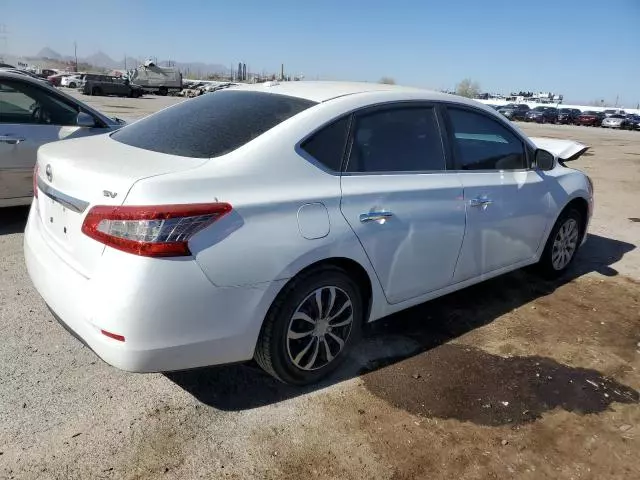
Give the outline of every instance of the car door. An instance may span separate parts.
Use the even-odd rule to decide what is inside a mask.
[[[447,159],[439,126],[440,118],[438,111],[434,105],[409,103],[381,107],[359,112],[353,117],[345,171],[341,177],[342,198],[341,209],[345,218],[357,236],[370,260],[389,303],[398,303],[444,287],[451,283],[457,258],[461,248],[465,227],[465,217],[462,187],[459,176],[446,170]]]
[[[531,259],[536,255],[549,219],[549,202],[548,185],[543,172],[530,168],[529,159],[532,155],[526,142],[510,125],[479,109],[449,106],[447,110],[447,126],[459,179],[463,186],[467,228],[455,275],[456,283]]]
[[[79,110],[77,106],[68,102],[47,89],[26,81],[0,79],[0,199],[17,199],[32,197],[32,172],[36,161],[37,149],[43,144],[75,136],[86,134],[92,129],[85,128],[81,129],[75,124]]]

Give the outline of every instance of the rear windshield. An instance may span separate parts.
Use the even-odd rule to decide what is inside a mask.
[[[203,95],[152,115],[123,128],[111,135],[113,139],[128,145],[156,152],[196,158],[208,158],[220,156],[233,151],[291,117],[316,104],[308,100],[276,94],[260,92],[224,90]]]

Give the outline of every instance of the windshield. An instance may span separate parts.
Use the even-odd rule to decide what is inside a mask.
[[[113,139],[125,144],[152,151],[174,155],[197,158],[208,158],[220,156],[233,151],[291,117],[316,104],[309,100],[282,95],[252,91],[222,90],[189,100],[145,118],[123,128],[112,135]]]

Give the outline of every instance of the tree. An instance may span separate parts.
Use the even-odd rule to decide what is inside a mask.
[[[396,83],[394,79],[393,78],[384,76],[379,81],[380,84],[384,84],[395,85]]]
[[[475,82],[468,78],[466,78],[456,85],[456,94],[460,96],[471,98],[475,98],[480,92],[480,85],[476,82]]]

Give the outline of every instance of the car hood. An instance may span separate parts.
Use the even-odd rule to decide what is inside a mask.
[[[538,148],[549,151],[559,159],[565,161],[575,160],[585,153],[590,147],[575,141],[550,138],[536,137],[530,137],[530,139],[536,146]]]
[[[604,121],[608,123],[622,123],[624,119],[607,117],[602,121]]]

